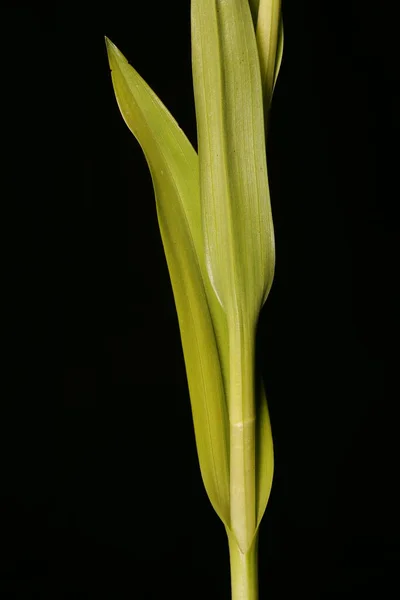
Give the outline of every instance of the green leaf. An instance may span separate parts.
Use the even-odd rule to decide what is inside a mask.
[[[141,146],[149,166],[155,192],[158,218],[177,310],[190,394],[198,455],[203,482],[213,507],[226,526],[230,526],[229,475],[229,428],[223,379],[218,344],[226,347],[224,315],[219,306],[206,275],[201,228],[201,217],[199,191],[198,157],[181,129],[162,103],[116,47],[106,38],[107,49],[115,94],[123,118]],[[217,320],[213,324],[211,310]]]
[[[283,51],[283,24],[281,10],[281,0],[258,0],[258,2],[253,2],[253,11],[257,11],[256,38],[260,64],[265,113],[267,115],[271,104],[273,92],[280,68]],[[258,3],[258,9],[255,8]]]
[[[229,339],[229,383],[227,391],[230,432],[230,476],[231,526],[242,552],[246,552],[253,541],[257,526],[257,510],[256,451],[255,362],[255,333],[258,316],[272,283],[275,262],[273,229],[266,162],[262,85],[259,59],[252,17],[247,0],[192,0],[192,62],[199,148],[200,174],[200,188],[204,243],[207,271],[218,299],[226,314]],[[266,480],[262,480],[261,485],[265,496]]]
[[[192,57],[199,149],[201,200],[207,269],[215,291],[227,313],[235,311],[252,323],[256,319],[272,283],[274,268],[274,241],[267,175],[261,83],[257,50],[249,6],[246,0],[234,0],[230,2],[220,2],[213,0],[193,0],[192,5]]]
[[[273,440],[270,420],[264,384],[262,380],[259,383],[260,388],[257,392],[256,401],[256,426],[255,430],[256,436],[256,446],[255,450],[256,456],[256,530],[258,529],[269,499],[272,486],[274,469],[274,461]]]
[[[177,310],[191,401],[197,448],[203,481],[213,507],[224,523],[230,537],[235,539],[241,552],[246,552],[253,542],[270,494],[273,472],[273,446],[270,422],[263,383],[255,380],[255,332],[259,311],[266,298],[272,282],[274,263],[273,233],[266,166],[263,112],[263,91],[268,90],[269,70],[266,78],[262,71],[254,25],[265,2],[251,1],[253,20],[246,0],[233,0],[229,3],[218,0],[192,0],[193,64],[200,157],[201,177],[198,157],[181,129],[162,103],[114,45],[106,38],[107,48],[116,98],[124,120],[141,145],[149,166],[155,190],[157,213]],[[273,86],[279,70],[283,45],[283,29],[280,21],[281,33],[277,35]],[[219,236],[220,240],[219,254],[211,251]],[[270,71],[272,62],[268,59],[265,64]],[[210,188],[214,197],[206,195]]]
[[[283,55],[284,41],[284,34],[283,19],[281,15],[279,26],[279,33],[277,45],[276,61],[275,66],[275,73],[274,78],[273,91],[275,88],[276,82],[279,74],[282,62]]]

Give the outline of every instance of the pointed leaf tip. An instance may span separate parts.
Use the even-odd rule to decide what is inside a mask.
[[[114,60],[118,60],[119,63],[122,63],[129,64],[126,58],[114,43],[106,36],[104,36],[109,62],[112,69],[111,61],[114,59]]]

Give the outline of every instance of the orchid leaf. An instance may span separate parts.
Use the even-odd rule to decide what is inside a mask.
[[[225,525],[229,527],[229,471],[228,422],[222,374],[216,339],[206,292],[207,279],[203,279],[201,221],[198,176],[198,158],[188,139],[163,104],[111,41],[106,39],[114,89],[119,107],[126,124],[137,139],[142,148],[149,166],[155,192],[158,218],[175,300],[181,335],[192,408],[197,448],[202,478],[211,503]],[[210,287],[209,296],[213,293]]]
[[[274,235],[269,193],[265,140],[269,110],[282,59],[283,31],[280,0],[191,0],[192,62],[199,154],[193,148],[181,128],[160,100],[112,42],[105,38],[116,99],[123,118],[142,148],[150,170],[155,194],[157,214],[177,311],[191,402],[196,442],[202,478],[212,505],[226,527],[233,564],[253,564],[258,528],[270,495],[273,473],[273,441],[264,385],[255,370],[255,337],[259,314],[272,285],[275,265]],[[243,576],[254,580],[254,572],[244,567]]]

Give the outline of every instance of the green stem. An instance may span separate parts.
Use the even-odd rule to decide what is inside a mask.
[[[232,600],[258,600],[258,531],[252,544],[247,552],[243,554],[240,549],[232,533],[228,532],[228,537],[231,573],[231,584]]]
[[[230,328],[230,369],[229,384],[230,456],[230,514],[231,518],[230,527],[242,552],[246,552],[252,542],[256,528],[255,442],[255,408],[254,385],[254,328],[246,324],[240,326],[241,321],[238,317],[237,323],[233,322]]]

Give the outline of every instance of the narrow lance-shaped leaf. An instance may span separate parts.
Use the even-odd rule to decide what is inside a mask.
[[[155,192],[158,218],[175,300],[179,322],[191,401],[197,448],[203,481],[212,505],[226,526],[230,526],[229,501],[229,471],[228,422],[222,374],[216,338],[210,312],[210,305],[220,320],[216,328],[220,335],[224,335],[223,311],[218,307],[205,271],[202,246],[198,164],[198,158],[193,148],[176,122],[154,93],[113,44],[106,40],[115,94],[124,120],[141,145],[149,165]]]
[[[226,442],[228,437],[225,398],[221,401],[219,393],[211,402],[210,397],[203,399],[198,382],[199,371],[204,375],[203,365],[197,363],[198,369],[193,368],[195,354],[189,344],[198,323],[203,331],[208,346],[217,350],[220,370],[219,377],[223,388],[229,389],[229,345],[226,316],[216,296],[208,278],[204,259],[199,194],[198,184],[198,160],[195,152],[179,127],[160,101],[111,42],[107,41],[110,63],[114,62],[113,81],[118,103],[125,120],[143,148],[150,167],[156,194],[157,211],[177,308],[188,378],[200,465],[204,483],[213,506],[228,528],[229,520],[229,479]],[[257,402],[256,453],[255,467],[256,475],[256,514],[258,526],[266,506],[272,484],[273,464],[272,437],[264,388],[261,384]],[[195,295],[201,305],[205,294],[209,312],[205,311],[207,321],[211,313],[214,338],[208,328],[202,328],[202,319],[197,320],[197,310],[188,306],[187,281],[186,276],[197,260],[201,282],[199,286],[199,275],[191,275]],[[196,258],[186,261],[176,254],[179,248],[188,248],[194,245]],[[220,446],[213,444],[218,437],[225,440],[225,449],[220,453]],[[219,453],[223,455],[221,472],[216,467]],[[222,419],[218,419],[218,410],[225,415]],[[160,168],[163,164],[168,166],[166,170]],[[197,350],[204,349],[204,343]]]
[[[281,67],[283,55],[284,43],[284,33],[283,18],[281,14],[279,26],[279,31],[276,56],[275,71],[273,90],[274,91],[276,83]]]
[[[283,25],[281,11],[281,0],[259,0],[257,17],[256,34],[257,45],[259,57],[265,113],[266,117],[271,104],[273,92],[279,71],[283,53]]]
[[[249,0],[256,36],[257,46],[259,57],[263,96],[265,129],[266,134],[268,127],[268,115],[275,86],[282,62],[284,39],[283,21],[281,11],[281,0]],[[257,527],[258,527],[267,505],[272,485],[274,464],[272,436],[268,407],[263,383],[261,381],[261,392],[257,399],[256,436],[256,475],[257,497]],[[277,29],[277,21],[279,17],[279,24]],[[272,91],[270,83],[272,79]]]
[[[267,174],[260,69],[253,26],[247,0],[234,0],[227,2],[220,0],[192,0],[192,55],[200,166],[201,199],[207,268],[214,288],[224,308],[239,311],[250,321],[258,317],[259,311],[272,283],[274,268],[274,240]]]
[[[268,118],[268,112],[270,108],[273,93],[281,65],[283,55],[284,35],[283,22],[281,8],[281,0],[249,0],[250,7],[256,36],[260,65],[264,105],[264,117],[266,122]],[[264,125],[267,131],[267,121]]]
[[[259,60],[253,23],[247,0],[192,0],[192,59],[199,148],[201,200],[207,269],[214,289],[226,313],[229,339],[229,385],[227,390],[230,425],[230,464],[231,526],[242,552],[246,552],[253,540],[257,525],[256,438],[255,419],[256,415],[254,370],[255,332],[259,312],[272,284],[274,268],[274,242],[266,163],[262,89]]]

